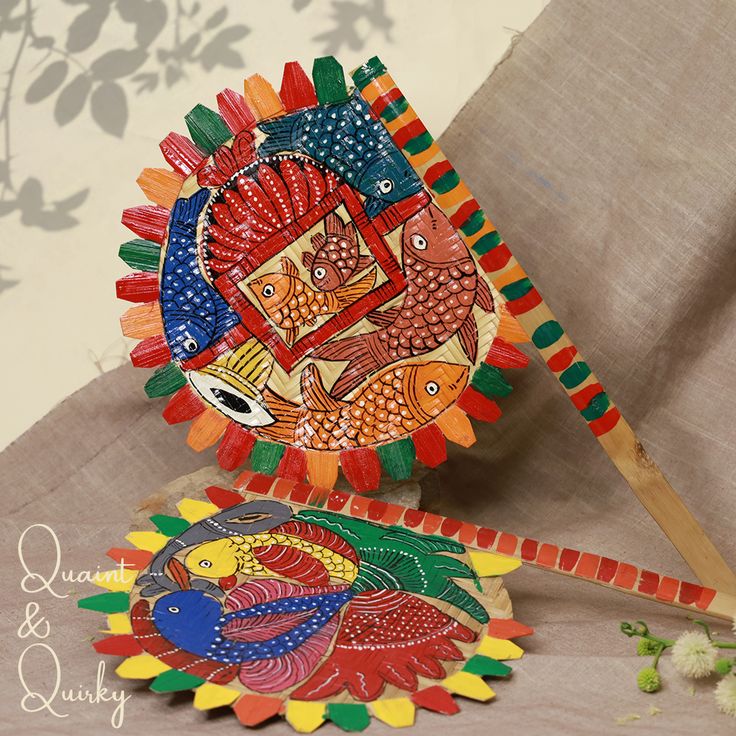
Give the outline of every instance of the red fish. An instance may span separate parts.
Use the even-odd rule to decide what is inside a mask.
[[[344,338],[318,347],[311,353],[314,358],[331,361],[349,361],[330,392],[337,397],[343,397],[355,388],[368,376],[396,361],[425,354],[441,346],[456,335],[465,354],[472,364],[477,359],[478,331],[473,312],[475,305],[486,312],[494,311],[494,302],[489,286],[477,271],[476,263],[465,244],[449,220],[437,206],[431,204],[406,221],[402,233],[402,264],[407,283],[404,300],[401,304],[384,312],[374,312],[367,316],[380,329]]]
[[[360,247],[355,226],[352,222],[345,223],[334,211],[325,217],[325,234],[320,233],[313,235],[311,241],[314,252],[305,251],[302,255],[302,261],[305,267],[310,269],[313,285],[323,291],[332,291],[341,286],[351,278],[354,273],[368,267],[373,259],[369,256],[361,256],[359,251]]]

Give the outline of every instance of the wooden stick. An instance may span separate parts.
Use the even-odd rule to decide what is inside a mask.
[[[644,448],[526,274],[419,119],[378,58],[374,58],[351,74],[361,95],[383,121],[396,144],[435,195],[435,199],[461,233],[467,245],[473,249],[494,285],[506,300],[507,307],[527,333],[603,448],[641,502],[653,517],[700,580],[709,586],[736,596],[736,576]]]
[[[683,581],[593,553],[578,551],[457,520],[384,502],[367,496],[355,495],[247,471],[235,479],[234,488],[235,492],[269,496],[291,504],[320,508],[385,525],[397,525],[423,534],[438,534],[457,541],[469,548],[493,553],[519,560],[530,566],[603,586],[617,591],[703,614],[730,621],[736,612],[736,596],[704,586]]]

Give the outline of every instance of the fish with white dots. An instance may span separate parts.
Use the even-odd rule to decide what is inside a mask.
[[[200,269],[197,253],[196,229],[199,216],[211,193],[203,188],[189,199],[179,198],[173,207],[165,256],[162,263],[160,300],[165,336],[173,357],[181,361],[191,359],[211,346],[240,323],[240,319],[219,293],[205,278]]]
[[[260,127],[267,137],[257,150],[261,157],[285,151],[301,152],[323,163],[366,197],[364,205],[369,218],[373,218],[390,205],[422,191],[422,183],[406,159],[396,146],[380,120],[376,116],[356,91],[347,102],[305,110],[261,123]]]

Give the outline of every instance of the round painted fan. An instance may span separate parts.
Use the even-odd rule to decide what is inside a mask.
[[[227,89],[218,96],[219,114],[199,104],[186,118],[193,141],[172,132],[160,146],[173,170],[145,169],[138,182],[155,205],[126,209],[122,222],[142,238],[122,245],[121,258],[140,271],[118,281],[119,297],[140,303],[122,317],[124,334],[144,339],[131,353],[134,365],[159,368],[145,386],[150,397],[174,394],[163,413],[168,422],[192,420],[188,444],[200,450],[221,440],[217,457],[224,468],[235,469],[250,456],[254,469],[332,487],[340,467],[356,491],[376,490],[383,466],[396,480],[410,476],[415,457],[433,467],[446,458],[445,437],[466,447],[475,440],[467,415],[493,422],[501,415],[494,399],[511,391],[499,368],[526,365],[526,358],[511,343],[526,338],[481,267],[484,240],[498,237],[483,231],[485,220],[475,201],[463,201],[455,172],[440,162],[424,170],[402,153],[384,107],[381,118],[358,89],[348,93],[338,62],[330,58],[315,61],[315,87],[296,63],[287,64],[280,96],[258,75],[245,81],[245,98]]]
[[[486,702],[495,696],[485,677],[507,678],[512,668],[501,660],[519,659],[523,650],[510,639],[533,633],[531,629],[511,619],[511,603],[500,576],[518,568],[520,561],[466,548],[461,524],[381,501],[246,472],[235,481],[235,491],[212,485],[204,490],[208,499],[183,497],[177,487],[192,488],[194,476],[182,478],[162,503],[176,508],[176,515],[152,515],[153,526],[132,532],[125,538],[134,546],[107,551],[121,568],[98,574],[94,582],[110,591],[80,600],[79,607],[109,613],[107,637],[93,644],[98,653],[128,657],[115,670],[123,678],[150,679],[153,692],[194,691],[194,707],[203,710],[229,705],[244,725],[255,726],[277,715],[284,716],[298,732],[310,732],[329,719],[347,731],[364,730],[372,715],[394,727],[412,725],[417,707],[449,715],[458,711],[457,695]],[[438,526],[447,536],[424,532]]]

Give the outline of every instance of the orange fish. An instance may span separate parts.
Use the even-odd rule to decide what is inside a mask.
[[[286,443],[314,450],[339,450],[384,442],[400,438],[426,424],[454,403],[467,384],[469,369],[463,365],[434,361],[422,363],[403,363],[387,369],[376,375],[350,401],[336,400],[325,390],[319,370],[312,364],[306,366],[301,377],[301,390],[303,405],[299,406],[265,389],[264,394],[276,421],[273,425],[258,427],[258,434]]]
[[[355,282],[327,292],[314,291],[299,276],[297,266],[288,258],[284,256],[281,260],[281,273],[269,273],[252,280],[248,286],[270,319],[280,328],[286,331],[286,341],[291,344],[296,340],[301,326],[313,326],[318,317],[338,313],[356,301],[373,288],[376,276],[375,268]]]

